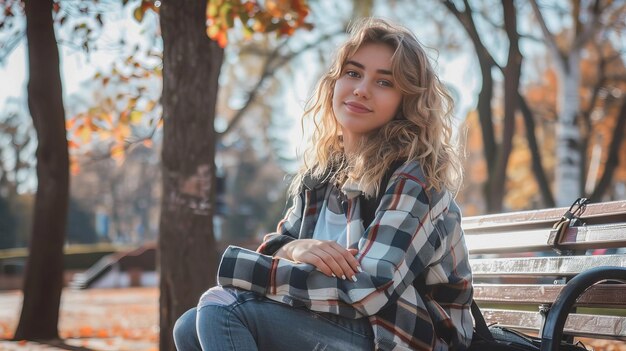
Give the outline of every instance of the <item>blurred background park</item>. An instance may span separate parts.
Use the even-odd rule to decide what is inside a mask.
[[[273,230],[288,205],[285,186],[299,165],[303,143],[313,126],[300,118],[308,97],[352,19],[375,15],[399,22],[414,31],[428,51],[441,78],[455,97],[456,132],[466,152],[465,181],[457,198],[465,216],[564,206],[583,195],[595,202],[626,199],[626,11],[626,2],[619,0],[480,0],[256,0],[159,1],[139,0],[50,1],[52,40],[59,62],[45,50],[45,28],[26,25],[38,20],[21,0],[2,0],[0,12],[0,288],[9,293],[15,289],[60,290],[59,284],[76,288],[152,286],[160,290],[161,349],[171,349],[171,341],[165,341],[175,319],[213,280],[218,252],[231,243],[253,248],[263,235]],[[16,333],[17,320],[0,324],[0,337],[30,338],[28,319],[22,310],[23,331]],[[48,144],[60,129],[66,133],[66,143]],[[33,85],[39,80],[51,95],[27,87],[29,76]],[[53,85],[45,71],[57,69],[60,86]],[[49,301],[58,312],[58,296],[32,297]],[[48,154],[66,155],[39,168]],[[54,178],[67,170],[69,182]],[[48,114],[62,116],[61,128]],[[54,196],[46,201],[41,187]],[[46,262],[34,262],[33,255],[46,258]]]

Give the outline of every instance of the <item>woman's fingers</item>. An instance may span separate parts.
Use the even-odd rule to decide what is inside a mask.
[[[329,245],[321,245],[313,249],[316,254],[321,257],[324,262],[332,269],[332,272],[335,276],[345,280],[352,277],[353,273],[349,264],[345,260],[341,253],[331,246]]]
[[[327,262],[324,258],[319,256],[313,251],[310,251],[303,254],[299,262],[306,263],[310,264],[314,266],[320,271],[328,276],[337,276],[334,272],[338,268],[333,268],[334,262]]]
[[[353,254],[349,251],[343,248],[335,242],[333,242],[329,245],[329,249],[332,250],[331,256],[338,263],[341,268],[342,272],[342,277],[344,276],[352,280],[355,280],[354,276],[358,271],[358,263]]]
[[[343,279],[347,279],[356,280],[355,273],[359,271],[358,263],[354,256],[353,252],[345,249],[333,241],[323,241],[311,239],[301,239],[290,243],[291,247],[291,257],[297,261],[312,264],[325,274]]]

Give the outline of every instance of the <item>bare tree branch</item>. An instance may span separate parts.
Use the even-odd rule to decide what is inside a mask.
[[[558,65],[563,68],[567,67],[565,60],[565,58],[559,49],[554,36],[550,31],[547,26],[544,18],[542,13],[537,4],[536,0],[530,0],[530,3],[541,29],[548,47],[555,54],[553,55],[558,61]]]
[[[520,38],[523,39],[530,40],[534,42],[541,43],[539,42],[543,43],[544,41],[544,39],[540,37],[535,36],[530,34],[520,34]]]
[[[272,52],[265,62],[265,65],[261,76],[253,88],[247,94],[248,97],[243,107],[236,112],[226,129],[222,132],[217,134],[217,139],[221,138],[233,130],[251,106],[255,99],[259,91],[260,87],[264,84],[265,80],[274,75],[275,71],[285,64],[301,54],[338,35],[344,32],[342,28],[342,30],[327,34],[321,37],[316,41],[308,44],[299,50],[291,53],[285,56],[279,57],[280,49],[285,45],[287,41],[284,42]]]
[[[611,75],[607,75],[606,78],[607,81],[626,81],[626,74],[613,74]]]
[[[499,66],[482,42],[475,23],[472,16],[472,10],[471,6],[467,0],[464,0],[465,10],[461,11],[457,8],[453,1],[449,0],[441,0],[442,4],[456,17],[463,26],[471,39],[479,56],[483,55],[489,65],[495,66]]]
[[[606,82],[606,78],[605,69],[608,62],[602,55],[600,44],[594,43],[593,47],[597,50],[598,56],[597,73],[598,77],[593,87],[588,109],[581,111],[581,115],[586,122],[588,128],[590,129],[591,126],[590,117],[599,96],[600,91]]]
[[[0,43],[0,64],[3,64],[13,51],[22,41],[25,37],[25,30],[20,31],[18,30],[13,34],[9,36],[8,40],[4,44]]]
[[[596,0],[592,6],[591,11],[591,19],[584,25],[581,24],[581,32],[579,32],[577,27],[577,34],[573,43],[572,50],[578,50],[582,48],[595,34],[597,32],[601,10],[599,0]],[[574,19],[579,24],[579,19],[577,15]],[[533,2],[536,0],[532,0]]]

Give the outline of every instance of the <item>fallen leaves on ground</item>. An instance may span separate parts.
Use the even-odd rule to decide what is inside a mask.
[[[158,290],[154,288],[127,288],[123,289],[96,289],[78,290],[64,289],[62,296],[59,329],[60,336],[67,345],[95,350],[108,351],[154,351],[158,350],[159,329],[158,324]],[[13,337],[13,333],[18,321],[21,303],[21,292],[0,292],[0,338],[9,339]],[[62,350],[53,344],[46,345],[23,341],[19,342],[0,341],[0,350],[14,351]]]
[[[45,344],[24,341],[12,342],[0,340],[0,351],[37,351],[60,350],[59,343],[63,342],[68,345],[97,351],[157,351],[159,334],[158,319],[158,290],[154,288],[126,288],[124,289],[112,289],[64,290],[62,296],[59,330],[62,340]],[[21,304],[21,293],[16,291],[0,292],[0,339],[11,339],[17,325]],[[596,340],[583,338],[581,342],[597,351],[626,351],[626,343],[607,340]]]

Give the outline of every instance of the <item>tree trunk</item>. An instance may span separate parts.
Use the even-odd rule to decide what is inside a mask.
[[[518,92],[517,96],[518,98],[518,104],[521,112],[524,119],[528,146],[532,156],[532,168],[534,176],[539,187],[544,204],[544,207],[548,208],[555,207],[555,204],[553,195],[543,167],[542,157],[539,148],[535,132],[535,125],[533,115],[523,96]]]
[[[493,213],[498,206],[492,202],[493,198],[490,196],[493,186],[492,170],[495,170],[496,160],[496,154],[498,147],[495,138],[495,134],[493,126],[491,102],[493,95],[493,79],[491,71],[492,67],[477,50],[478,59],[480,64],[482,81],[482,87],[478,97],[477,108],[481,130],[484,157],[487,165],[487,172],[488,176],[483,188],[483,192],[486,203],[486,208],[488,213]]]
[[[158,259],[160,274],[160,351],[174,350],[172,331],[176,319],[188,309],[196,305],[200,294],[215,283],[217,255],[213,233],[213,221],[215,189],[215,141],[214,120],[220,70],[223,58],[223,50],[206,36],[205,2],[189,0],[179,1],[168,0],[163,2],[160,12],[164,50],[163,55],[163,89],[162,96],[164,131],[162,158],[163,189],[158,250]]]
[[[557,161],[555,174],[556,190],[556,205],[560,207],[568,206],[582,194],[580,144],[581,140],[580,131],[577,124],[577,115],[580,106],[579,97],[580,75],[579,64],[580,50],[571,50],[563,65],[557,65],[558,79],[559,83],[557,101],[558,120],[557,129],[557,144],[556,148]]]
[[[551,56],[557,68],[557,80],[558,84],[557,105],[558,120],[556,134],[557,141],[556,150],[557,162],[555,168],[555,195],[556,205],[561,207],[568,206],[584,192],[584,185],[582,173],[581,134],[577,121],[580,110],[580,60],[585,43],[592,39],[598,28],[601,8],[599,0],[595,2],[591,8],[591,12],[585,15],[588,21],[586,27],[580,20],[581,11],[580,2],[573,2],[572,19],[575,25],[575,38],[569,49],[564,52],[559,48],[555,37],[549,30],[536,0],[531,0],[530,3],[540,26]]]
[[[612,138],[610,144],[606,161],[604,171],[596,187],[590,197],[593,202],[601,201],[604,195],[612,181],[615,171],[619,166],[620,157],[619,159],[620,152],[626,131],[626,98],[622,98],[622,103],[613,132]]]
[[[24,297],[20,319],[14,338],[18,340],[25,339],[32,340],[53,339],[58,338],[58,321],[60,300],[63,281],[63,248],[66,225],[69,191],[69,160],[66,135],[58,52],[52,20],[53,0],[25,1],[25,9],[27,24],[26,30],[28,43],[29,73],[28,92],[28,103],[38,137],[38,147],[36,152],[38,185],[35,201],[33,225],[23,291]]]
[[[502,212],[506,181],[506,173],[509,157],[513,146],[512,141],[514,133],[515,123],[515,116],[518,101],[517,96],[521,72],[522,56],[518,46],[518,41],[519,35],[517,32],[516,10],[512,0],[503,0],[502,3],[505,28],[509,42],[508,58],[506,67],[504,69],[504,118],[501,143],[497,153],[498,157],[493,170],[489,177],[492,185],[490,194],[489,195],[491,207],[489,210],[493,212]]]

